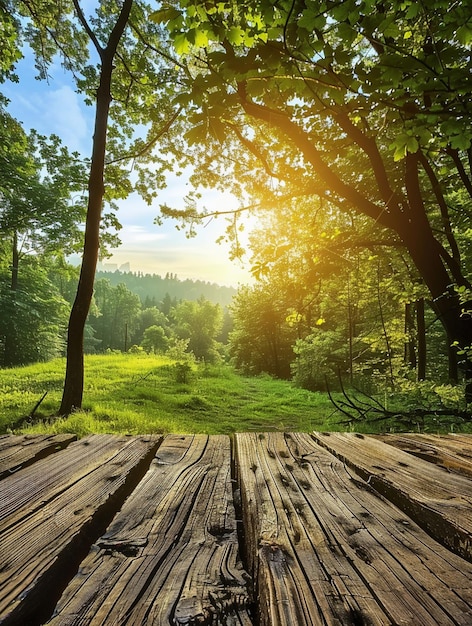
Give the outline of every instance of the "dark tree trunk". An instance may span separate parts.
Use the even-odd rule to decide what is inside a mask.
[[[111,81],[115,54],[119,42],[127,23],[133,0],[125,0],[120,14],[109,38],[107,47],[102,49],[91,32],[80,11],[79,16],[85,28],[96,46],[101,58],[100,83],[97,91],[95,123],[93,140],[92,159],[89,180],[89,193],[82,263],[76,296],[70,315],[67,342],[67,358],[64,388],[59,414],[68,415],[75,409],[81,408],[82,403],[84,378],[83,342],[85,325],[91,302],[99,249],[99,234],[104,192],[104,175],[107,131],[111,93]]]
[[[416,341],[415,343],[416,330],[412,310],[414,306],[410,303],[405,303],[405,336],[406,338],[404,350],[404,363],[413,370],[416,370],[417,366],[416,349]]]
[[[427,350],[426,337],[425,316],[424,299],[420,298],[416,303],[416,315],[417,337],[417,348],[418,352],[417,359],[417,380],[422,381],[426,379],[426,360]]]
[[[100,87],[97,92],[95,126],[92,160],[89,181],[89,195],[82,262],[77,292],[70,316],[68,329],[67,346],[67,361],[65,383],[60,411],[60,415],[67,415],[73,410],[81,407],[82,403],[84,376],[83,353],[83,340],[85,323],[87,318],[93,293],[93,288],[99,249],[99,232],[104,191],[104,165],[109,106],[110,105],[111,63],[109,68],[102,67]]]
[[[11,291],[16,292],[18,288],[19,259],[18,240],[18,236],[15,231],[13,235],[12,252],[12,257],[11,280]]]
[[[449,346],[456,342],[459,349],[466,349],[472,345],[472,317],[463,314],[463,307],[458,293],[453,287],[454,282],[449,273],[443,261],[440,247],[433,234],[427,220],[421,220],[420,224],[412,223],[408,233],[403,233],[403,240],[409,251],[410,255],[432,296],[431,305],[443,327],[449,342]],[[466,400],[468,404],[472,401],[472,363],[465,356],[460,365],[466,380]]]
[[[18,342],[16,326],[16,301],[18,286],[19,257],[18,244],[18,236],[14,231],[12,245],[12,260],[10,286],[11,306],[10,315],[10,319],[8,320],[4,342],[3,360],[3,365],[8,366],[18,365],[18,349],[17,351]]]

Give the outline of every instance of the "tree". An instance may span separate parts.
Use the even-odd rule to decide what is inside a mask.
[[[153,353],[165,352],[169,344],[169,341],[165,334],[164,330],[161,326],[153,325],[146,328],[144,332],[144,336],[142,341],[142,345],[144,349],[148,352],[155,352]]]
[[[5,1],[0,4],[0,42],[2,53],[0,60],[0,82],[2,82],[7,78],[17,79],[14,73],[14,68],[17,61],[21,58],[20,43],[18,37],[18,24],[14,16],[13,11],[9,5],[9,2]]]
[[[472,37],[469,3],[451,4],[443,0],[427,5],[411,1],[348,0],[338,3],[258,0],[254,2],[236,2],[209,2],[202,11],[193,3],[182,2],[157,12],[155,19],[166,22],[173,35],[175,48],[193,65],[192,82],[185,97],[191,111],[186,139],[193,142],[203,161],[194,182],[217,179],[219,170],[214,161],[224,164],[226,181],[230,165],[247,192],[251,182],[257,201],[266,207],[282,207],[289,197],[319,197],[345,211],[363,214],[405,248],[429,292],[436,313],[450,341],[465,349],[472,344],[472,317],[466,314],[457,290],[470,284],[456,236],[457,218],[445,199],[456,186],[472,197],[472,180],[469,163],[472,156],[470,119],[472,102],[469,78],[472,67],[470,48]],[[198,218],[192,206],[186,217]],[[466,372],[469,379],[472,371],[467,361]],[[205,157],[198,145],[205,142]]]
[[[280,378],[290,378],[290,365],[294,356],[292,347],[297,337],[295,328],[287,322],[288,310],[291,304],[285,299],[287,294],[280,291],[277,284],[268,281],[261,285],[240,288],[231,308],[234,320],[234,328],[229,337],[230,353],[237,368],[241,369],[247,373],[257,374],[262,372],[266,372]]]
[[[95,332],[95,339],[101,341],[101,351],[108,349],[113,349],[125,351],[131,344],[130,340],[137,327],[141,308],[140,297],[133,293],[122,283],[113,288],[107,279],[99,279],[95,284],[94,300],[95,306],[95,311],[91,311],[90,324]]]
[[[193,353],[197,359],[200,359],[208,363],[213,363],[219,359],[219,350],[220,346],[216,339],[220,332],[222,327],[223,319],[221,308],[218,304],[213,304],[203,297],[196,301],[184,301],[178,304],[173,313],[173,317],[175,320],[175,326],[174,331],[177,337],[183,340],[188,340],[188,351]]]
[[[20,0],[17,4],[19,13],[29,20],[24,32],[36,53],[39,75],[44,78],[47,74],[47,67],[57,52],[61,53],[64,66],[72,72],[79,90],[84,94],[87,102],[95,105],[95,121],[91,162],[88,180],[88,197],[82,262],[77,292],[72,308],[68,327],[66,372],[63,395],[59,413],[68,414],[82,403],[84,373],[83,352],[84,329],[92,298],[94,279],[101,241],[100,228],[108,223],[102,211],[104,200],[113,201],[126,196],[134,189],[126,168],[130,162],[154,165],[148,170],[140,169],[135,187],[149,200],[155,195],[156,187],[163,184],[162,172],[171,166],[152,150],[160,134],[167,132],[173,119],[178,115],[178,110],[166,96],[160,100],[153,94],[154,84],[169,85],[175,63],[171,56],[158,50],[161,40],[160,29],[148,19],[150,9],[146,4],[137,0],[124,0],[119,4],[106,0],[100,2],[93,17],[87,18],[78,0],[69,3],[39,2],[35,0]],[[145,138],[133,136],[133,125],[147,125],[150,134]],[[88,62],[91,50],[98,59],[95,64]],[[147,186],[147,177],[153,180],[152,190]],[[116,218],[110,216],[108,221],[117,224]]]
[[[48,276],[49,268],[48,257],[35,255],[25,259],[15,287],[16,291],[12,292],[7,272],[0,271],[0,365],[8,367],[17,366],[39,361],[45,361],[63,354],[65,330],[67,323],[67,303],[61,296]]]
[[[131,343],[139,345],[142,343],[146,329],[152,326],[157,326],[163,329],[164,334],[169,334],[168,327],[169,329],[169,321],[166,316],[155,306],[144,309],[140,313],[136,325],[136,327],[131,337]]]
[[[20,265],[27,256],[45,259],[46,255],[74,251],[81,237],[79,226],[85,214],[82,193],[84,189],[84,167],[75,153],[70,154],[55,135],[47,139],[33,132],[27,136],[19,124],[0,106],[0,237],[9,247],[9,285],[3,289],[4,315],[8,309],[7,319],[3,322],[3,362],[11,366],[31,359],[31,352],[27,350],[28,357],[21,352],[28,344],[19,338],[27,332],[20,321],[27,319],[20,314],[21,307],[26,307],[31,296],[31,317],[34,317],[36,291],[29,275],[28,280],[20,281]],[[24,291],[27,283],[31,287],[31,292]],[[34,264],[30,263],[26,271],[30,272]],[[38,275],[38,287],[42,281]]]

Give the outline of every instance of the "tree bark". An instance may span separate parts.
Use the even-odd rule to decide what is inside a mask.
[[[82,263],[76,297],[72,307],[68,327],[66,372],[62,399],[59,414],[66,415],[82,406],[84,379],[84,364],[83,349],[84,329],[91,302],[99,249],[99,234],[104,194],[104,177],[107,131],[111,94],[111,83],[114,59],[118,45],[127,23],[133,0],[125,0],[121,12],[111,33],[106,48],[101,48],[79,9],[79,17],[101,57],[100,81],[96,98],[96,108],[91,167],[89,178],[89,192]]]
[[[420,298],[416,303],[417,346],[418,353],[417,364],[417,380],[422,381],[426,379],[426,362],[427,350],[426,337],[425,318],[424,299]]]
[[[409,366],[412,370],[416,370],[417,366],[416,346],[415,338],[415,326],[412,311],[413,305],[410,303],[405,303],[405,337],[406,337],[404,349],[404,361],[405,365]]]
[[[12,260],[10,286],[11,306],[11,315],[7,325],[7,331],[5,335],[3,357],[2,361],[4,366],[9,366],[18,365],[17,336],[16,318],[15,311],[17,304],[16,302],[18,286],[19,253],[18,248],[18,236],[16,230],[13,234],[12,249]]]

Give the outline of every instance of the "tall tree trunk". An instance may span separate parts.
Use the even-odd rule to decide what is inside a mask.
[[[412,223],[410,229],[402,235],[411,257],[431,294],[431,305],[443,327],[451,345],[456,341],[458,348],[466,349],[472,345],[472,319],[468,316],[463,314],[463,307],[458,293],[453,287],[453,282],[442,259],[440,247],[427,223],[421,220],[421,224]],[[460,365],[466,379],[466,403],[472,402],[472,365],[469,358],[465,358]]]
[[[386,348],[387,364],[388,362],[390,383],[393,390],[395,384],[395,380],[393,368],[393,364],[392,357],[393,357],[390,340],[387,330],[385,319],[383,312],[383,308],[381,296],[380,285],[380,264],[378,264],[377,269],[377,300],[379,308],[379,315]]]
[[[85,326],[93,293],[93,288],[99,250],[99,234],[104,192],[104,175],[107,131],[111,93],[111,82],[114,59],[118,45],[127,23],[133,0],[125,0],[119,16],[111,33],[106,48],[101,48],[95,36],[88,25],[78,4],[74,2],[80,20],[100,55],[101,62],[100,81],[96,97],[96,109],[91,168],[89,178],[89,192],[82,263],[76,296],[70,315],[67,342],[67,358],[64,388],[59,414],[66,415],[82,406],[84,375],[83,343]]]
[[[417,347],[418,351],[417,366],[417,380],[422,381],[426,379],[426,358],[427,352],[426,335],[425,318],[424,299],[420,298],[416,303],[416,315],[417,337]]]
[[[11,283],[10,287],[12,292],[16,292],[18,288],[19,257],[20,257],[18,246],[18,235],[16,230],[13,235],[12,250],[12,256],[11,279]]]
[[[100,85],[97,91],[95,126],[92,159],[89,180],[89,192],[84,244],[82,262],[77,292],[72,308],[69,321],[67,343],[67,360],[65,381],[63,395],[60,410],[60,415],[67,415],[73,410],[81,407],[82,402],[84,378],[83,347],[84,329],[92,298],[94,281],[99,249],[99,232],[104,192],[104,169],[108,118],[111,95],[110,89],[112,68],[110,63],[109,67],[102,66]]]
[[[413,306],[411,303],[405,303],[405,323],[404,327],[405,331],[404,360],[405,365],[409,366],[412,370],[416,370],[417,366],[416,348],[415,341],[415,327],[412,310]]]
[[[17,306],[16,302],[18,286],[19,255],[18,246],[18,236],[16,230],[13,235],[12,248],[12,258],[10,285],[11,308],[10,317],[7,324],[7,331],[5,335],[3,357],[3,365],[8,366],[18,365],[18,356],[17,349],[18,341],[17,337],[16,316],[15,311]]]

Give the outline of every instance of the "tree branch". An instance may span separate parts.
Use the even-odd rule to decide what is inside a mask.
[[[419,160],[423,168],[427,174],[432,186],[433,191],[438,202],[438,205],[440,209],[445,233],[452,253],[452,257],[457,264],[460,265],[460,252],[455,238],[452,229],[448,207],[443,194],[440,183],[430,163],[422,151],[419,151]]]
[[[77,13],[78,18],[97,51],[101,59],[104,51],[95,34],[88,23],[83,12],[78,0],[73,0],[73,4],[75,9]]]
[[[125,155],[109,161],[105,164],[109,165],[126,160],[132,159],[136,159],[142,156],[148,152],[170,128],[181,112],[183,108],[179,108],[164,125],[158,132],[155,136],[150,139],[139,151]]]
[[[393,208],[387,203],[382,207],[369,200],[353,187],[343,182],[332,169],[324,161],[321,154],[313,144],[308,134],[294,122],[290,118],[287,114],[253,102],[247,99],[244,84],[240,83],[238,90],[242,107],[247,114],[278,128],[293,141],[326,184],[324,191],[329,195],[333,193],[347,200],[355,210],[369,216],[382,225],[397,230],[402,214],[398,210],[396,214],[388,212]],[[324,190],[320,185],[320,191]]]
[[[452,159],[459,175],[463,184],[467,191],[470,197],[472,198],[472,182],[467,173],[460,157],[459,153],[457,149],[447,148],[446,152]],[[469,152],[469,166],[470,164],[470,150]]]

